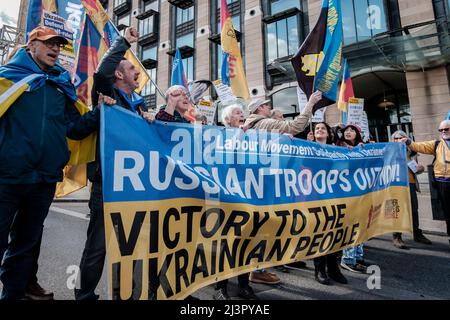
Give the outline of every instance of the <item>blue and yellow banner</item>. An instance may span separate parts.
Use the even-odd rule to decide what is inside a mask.
[[[377,235],[395,232],[411,232],[412,227],[405,145],[395,143],[371,144],[351,149],[319,144],[263,131],[232,129],[220,127],[157,122],[151,124],[121,107],[102,108],[101,131],[101,149],[106,237],[110,286],[112,299],[181,299],[204,286],[257,269],[309,259],[359,244]]]

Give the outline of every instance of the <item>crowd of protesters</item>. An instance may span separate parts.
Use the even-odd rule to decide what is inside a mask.
[[[131,44],[137,41],[138,35],[134,28],[127,28],[123,36],[117,38],[101,61],[95,73],[92,94],[93,110],[81,115],[74,106],[76,95],[68,73],[56,63],[61,47],[68,41],[49,28],[39,27],[30,33],[27,45],[15,52],[9,63],[0,68],[0,78],[5,78],[17,83],[27,81],[31,89],[18,97],[0,119],[0,279],[3,285],[1,299],[17,300],[26,298],[40,300],[53,299],[53,294],[40,286],[36,276],[44,222],[54,197],[56,183],[63,179],[63,169],[69,158],[66,137],[79,141],[100,129],[100,106],[115,104],[141,116],[149,122],[159,121],[190,123],[183,115],[191,105],[188,93],[183,86],[172,86],[166,92],[166,103],[154,117],[148,112],[142,97],[137,94],[139,71],[124,57]],[[313,129],[308,131],[314,106],[323,98],[321,92],[317,91],[312,94],[300,115],[292,120],[284,119],[282,111],[271,108],[269,100],[257,99],[244,106],[240,101],[229,105],[222,110],[222,124],[227,127],[271,131],[303,138],[320,144],[335,145],[345,148],[362,148],[363,142],[360,128],[354,125],[334,129],[324,122],[316,123]],[[91,183],[91,189],[89,202],[90,218],[85,246],[80,263],[80,285],[75,291],[75,299],[80,300],[96,300],[100,297],[94,292],[102,276],[106,254],[103,201],[102,194],[102,171],[99,159],[99,143],[97,139],[96,160],[88,165],[88,177]],[[392,134],[392,141],[406,144],[408,148],[408,161],[414,160],[417,153],[434,154],[434,179],[445,216],[448,236],[450,234],[450,121],[444,121],[439,125],[440,139],[426,142],[413,142],[402,130]],[[315,278],[319,284],[328,285],[333,281],[342,284],[349,282],[341,271],[341,267],[352,272],[365,272],[364,250],[362,244],[314,259]],[[258,299],[249,282],[273,285],[282,281],[275,273],[262,269],[237,276],[240,297],[253,300]],[[424,167],[417,163],[409,168],[409,174],[414,240],[426,244],[431,244],[419,227],[417,192],[420,192],[416,175],[424,171]],[[215,283],[214,300],[230,300],[227,289],[228,279]],[[289,268],[305,269],[305,262],[299,261],[288,265],[274,267],[278,271],[289,272]],[[394,246],[406,248],[399,232],[393,235]],[[206,124],[206,116],[196,114],[196,123]],[[249,114],[245,119],[246,109]]]

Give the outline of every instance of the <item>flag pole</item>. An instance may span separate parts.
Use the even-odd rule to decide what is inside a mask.
[[[316,58],[315,61],[314,75],[313,84],[312,93],[311,93],[312,95],[315,91],[315,80],[317,72],[318,61],[319,59],[320,53],[318,53]],[[312,118],[310,121],[310,130],[311,132],[313,131],[312,122]],[[314,113],[311,114],[314,115]]]
[[[146,69],[142,64],[140,60],[133,51],[133,50],[130,49],[130,50],[135,57],[138,62],[142,68],[146,73],[148,75],[149,79],[151,82],[155,87],[160,95],[165,99],[165,93],[164,95],[158,86],[153,80],[148,73]],[[115,24],[110,20],[109,20],[117,32],[117,33],[121,34],[120,33]]]

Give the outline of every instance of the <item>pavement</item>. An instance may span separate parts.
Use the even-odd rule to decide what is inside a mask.
[[[307,268],[302,270],[291,270],[288,274],[269,269],[280,277],[282,281],[279,285],[250,284],[261,299],[274,300],[326,300],[330,299],[345,300],[377,300],[406,299],[410,300],[435,299],[450,299],[450,245],[447,237],[434,234],[426,235],[434,244],[425,245],[414,242],[409,234],[405,233],[403,237],[410,250],[397,249],[392,244],[391,235],[386,235],[372,239],[365,244],[365,257],[367,262],[380,268],[380,289],[369,289],[372,279],[369,274],[361,274],[342,270],[349,281],[347,285],[335,284],[328,286],[321,285],[314,280],[314,269],[312,261],[307,261]],[[38,278],[42,286],[53,291],[57,300],[73,300],[73,289],[76,283],[75,279],[86,237],[89,210],[86,202],[55,202],[52,206],[45,224],[39,267]],[[197,291],[193,295],[203,300],[211,300],[214,292],[213,286],[208,286]],[[109,298],[105,271],[97,289],[101,299]],[[232,299],[238,300],[236,278],[229,280],[229,293]]]

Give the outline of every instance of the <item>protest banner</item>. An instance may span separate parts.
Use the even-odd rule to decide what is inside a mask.
[[[200,100],[198,104],[197,103],[197,108],[201,113],[202,114],[206,116],[207,120],[207,124],[210,125],[214,124],[214,122],[216,111],[216,106],[213,102],[205,100]]]
[[[363,116],[364,108],[364,99],[356,98],[350,98],[348,104],[347,119],[347,123],[348,125],[352,124],[361,127],[361,120]]]
[[[236,98],[233,93],[230,87],[223,83],[221,79],[219,79],[212,82],[215,88],[217,94],[219,98],[222,103],[226,103],[232,101],[234,101]]]
[[[314,123],[323,122],[324,120],[324,116],[327,107],[326,107],[316,110],[312,118],[311,117],[311,122]]]
[[[361,123],[362,137],[364,142],[368,142],[370,139],[369,121],[368,120],[367,114],[364,110],[361,119]]]
[[[306,95],[302,90],[301,88],[297,86],[297,94],[299,110],[299,113],[302,113],[308,101],[308,99]]]
[[[395,232],[411,232],[412,227],[405,145],[396,143],[370,144],[351,149],[319,144],[264,131],[248,130],[244,132],[240,129],[160,122],[148,123],[140,117],[120,107],[102,108],[101,125],[101,155],[103,178],[104,215],[110,294],[113,299],[182,299],[204,286],[254,270],[320,256],[362,243],[377,235]]]
[[[74,32],[70,24],[65,19],[61,17],[56,14],[44,10],[42,17],[42,26],[49,27],[57,31],[59,35],[67,39],[69,43],[62,48],[58,57],[59,62],[72,76],[76,73],[75,66],[76,62],[75,58],[74,43]]]

